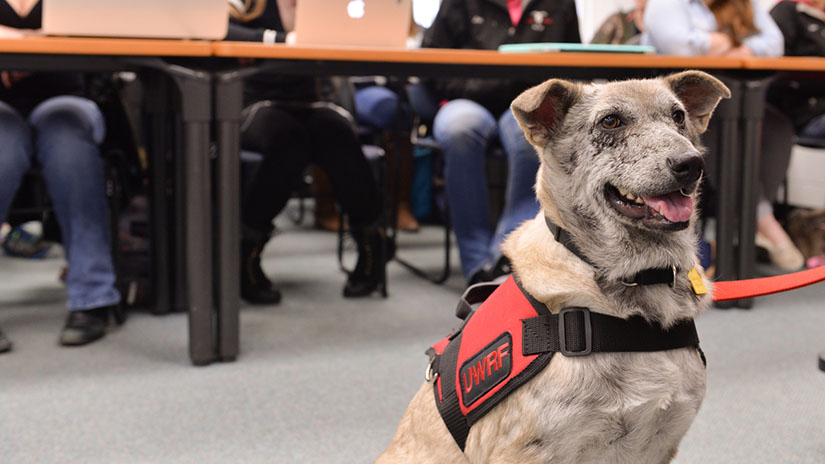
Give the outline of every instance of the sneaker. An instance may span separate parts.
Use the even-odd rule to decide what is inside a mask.
[[[82,346],[102,338],[105,334],[108,323],[108,319],[109,313],[112,307],[106,307],[76,311],[70,311],[60,335],[59,340],[60,344],[64,346]]]
[[[41,238],[30,233],[20,226],[14,226],[4,239],[2,245],[5,254],[9,256],[36,259],[41,259],[46,255],[51,247],[50,243],[45,241]]]

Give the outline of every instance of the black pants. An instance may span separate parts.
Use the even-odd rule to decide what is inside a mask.
[[[267,230],[275,217],[284,207],[301,180],[306,167],[310,164],[316,164],[327,173],[332,184],[334,194],[353,228],[363,227],[376,221],[379,216],[381,203],[377,186],[354,129],[346,117],[334,109],[327,107],[314,107],[307,104],[258,104],[247,109],[242,128],[241,146],[245,150],[257,152],[263,155],[263,159],[245,194],[242,205],[242,223],[257,230]]]

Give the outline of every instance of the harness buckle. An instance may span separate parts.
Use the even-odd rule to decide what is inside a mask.
[[[592,348],[592,329],[589,309],[582,307],[563,308],[559,314],[558,322],[559,338],[559,351],[566,357],[590,355]],[[566,315],[571,313],[582,313],[584,321],[584,337],[585,345],[584,349],[571,351],[567,349],[566,328]]]

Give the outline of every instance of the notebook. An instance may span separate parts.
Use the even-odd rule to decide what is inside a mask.
[[[296,6],[295,43],[301,45],[350,46],[390,48],[406,48],[412,12],[412,0],[298,0]]]
[[[566,52],[583,52],[606,53],[655,53],[655,47],[646,45],[625,45],[603,44],[560,43],[554,42],[547,42],[545,43],[534,43],[506,44],[502,45],[497,49],[501,52],[516,53]]]
[[[70,36],[186,39],[220,40],[224,38],[227,32],[228,18],[227,0],[42,0],[42,28],[45,35]]]

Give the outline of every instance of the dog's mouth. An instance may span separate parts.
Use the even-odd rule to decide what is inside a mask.
[[[631,219],[639,221],[648,228],[673,231],[682,230],[688,227],[693,210],[693,197],[684,194],[682,190],[651,196],[638,195],[608,184],[605,189],[605,196],[608,203],[620,214]]]

